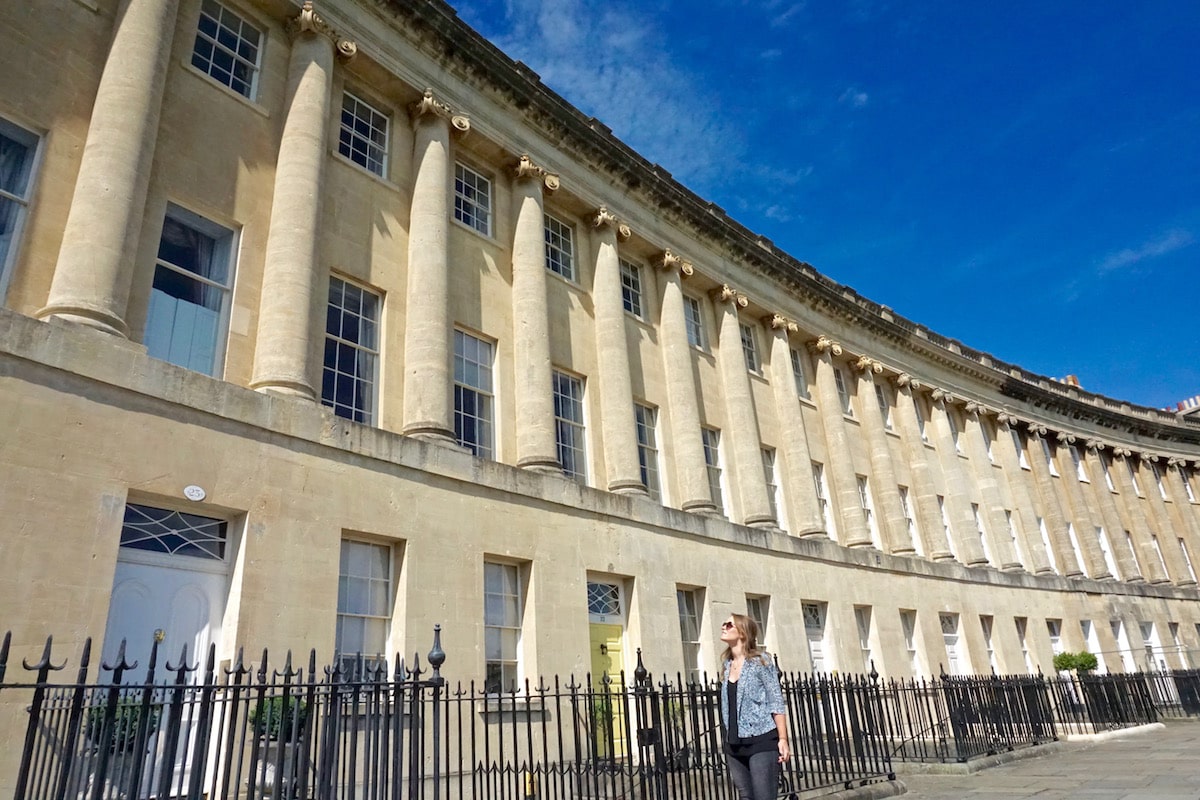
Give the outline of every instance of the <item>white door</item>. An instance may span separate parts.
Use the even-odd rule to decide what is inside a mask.
[[[103,650],[105,663],[114,664],[121,640],[126,640],[126,663],[139,665],[125,675],[129,682],[144,681],[153,641],[160,640],[156,679],[164,677],[167,663],[177,667],[182,648],[186,643],[189,663],[203,669],[209,644],[216,640],[224,613],[228,579],[221,561],[219,573],[212,570],[198,559],[179,555],[162,557],[140,551],[126,551],[123,547],[116,568]]]
[[[209,645],[218,639],[225,608],[229,581],[227,527],[226,521],[131,504],[126,508],[102,651],[105,665],[116,665],[121,642],[125,641],[125,664],[136,665],[122,676],[123,683],[139,684],[145,681],[153,643],[160,642],[154,678],[156,684],[174,683],[167,666],[179,667],[184,645],[187,649],[187,666],[198,668],[188,674],[191,684],[203,679]],[[157,788],[164,767],[171,770],[171,794],[183,794],[190,780],[192,748],[198,734],[191,707],[186,699],[177,753],[161,753],[164,743],[154,734],[146,744],[151,753],[142,779],[143,797]],[[105,671],[101,680],[111,680],[111,673]]]

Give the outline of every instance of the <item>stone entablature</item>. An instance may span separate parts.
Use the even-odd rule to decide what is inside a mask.
[[[645,205],[683,225],[698,241],[738,259],[740,265],[795,290],[792,298],[803,298],[812,309],[847,321],[900,347],[1037,409],[1075,420],[1086,420],[1103,429],[1120,428],[1157,442],[1200,446],[1200,419],[1119,401],[1041,376],[937,334],[819,273],[814,267],[777,249],[771,241],[735,222],[724,210],[677,183],[663,167],[652,164],[611,134],[609,128],[582,113],[542,83],[536,72],[509,58],[459,19],[452,8],[439,0],[411,3],[398,0],[373,0],[378,7],[407,21],[396,28],[436,60],[455,60],[456,74],[483,88],[506,95],[529,123],[583,163],[600,164]],[[726,281],[714,273],[713,279],[718,285]]]

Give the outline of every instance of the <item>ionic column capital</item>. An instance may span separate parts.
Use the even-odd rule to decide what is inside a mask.
[[[982,403],[973,400],[967,402],[964,407],[965,413],[969,415],[984,416],[992,414],[994,412],[989,407]]]
[[[1056,431],[1055,436],[1059,442],[1064,443],[1068,445],[1072,445],[1076,442],[1077,438],[1075,435],[1068,432],[1060,431]]]
[[[1132,456],[1132,452],[1130,449],[1121,447],[1113,446],[1113,454],[1115,458],[1127,459]]]
[[[1046,437],[1049,428],[1043,424],[1031,422],[1027,424],[1027,431],[1031,436],[1040,437]]]
[[[1184,458],[1176,456],[1172,456],[1168,458],[1167,463],[1169,467],[1183,468],[1187,466],[1187,460]]]
[[[432,88],[426,88],[421,99],[413,103],[409,107],[410,118],[414,125],[418,124],[423,120],[431,117],[446,120],[457,133],[466,134],[470,129],[470,122],[467,116],[454,114],[449,105],[436,99]]]
[[[771,330],[782,335],[786,338],[789,334],[793,334],[799,332],[799,327],[796,322],[779,313],[774,313],[762,316],[762,323]]]
[[[1161,457],[1158,454],[1143,452],[1138,455],[1140,455],[1141,460],[1153,463],[1157,463]]]
[[[808,347],[815,353],[822,355],[828,354],[834,356],[839,356],[843,353],[841,344],[833,340],[827,336],[823,335],[808,343]]]
[[[999,426],[1014,428],[1018,425],[1020,421],[1018,417],[1011,413],[1006,411],[1001,411],[997,413],[996,419]]]
[[[591,225],[596,228],[608,228],[615,231],[619,240],[624,241],[630,238],[632,234],[630,227],[615,216],[605,205],[601,205],[594,213]]]
[[[955,404],[956,400],[955,396],[950,391],[940,388],[933,388],[930,393],[931,400],[935,403],[945,406],[949,406]]]
[[[1103,441],[1096,439],[1088,439],[1085,443],[1086,450],[1098,453],[1108,446]]]
[[[729,303],[735,306],[735,308],[746,308],[748,305],[748,298],[727,284],[723,284],[709,292],[710,296],[717,304],[725,303]]]
[[[855,370],[865,373],[880,374],[883,372],[883,366],[881,362],[866,355],[862,355],[851,364]]]
[[[664,271],[678,271],[682,278],[691,277],[694,273],[694,268],[691,263],[669,249],[665,249],[657,258],[653,260],[653,264]]]
[[[535,163],[528,154],[522,154],[513,168],[515,177],[518,181],[525,180],[538,180],[542,183],[546,191],[552,192],[557,190],[560,186],[559,175],[550,172],[545,168]]]
[[[894,376],[893,381],[900,388],[908,387],[912,391],[917,391],[921,389],[922,385],[920,381],[907,373],[902,372]]]
[[[339,58],[344,62],[350,62],[357,54],[357,44],[353,41],[342,36],[325,21],[320,15],[315,12],[313,0],[305,0],[300,13],[289,21],[286,26],[287,33],[294,38],[306,33],[310,33],[328,38],[334,45]]]

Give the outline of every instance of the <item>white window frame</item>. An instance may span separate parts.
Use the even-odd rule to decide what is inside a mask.
[[[842,413],[849,418],[854,416],[853,408],[844,371],[840,365],[833,365],[835,384],[841,407]]]
[[[952,528],[944,497],[943,495],[937,495],[936,498],[943,527],[943,533],[946,542],[951,551],[952,555],[956,555],[954,552],[955,548]]]
[[[811,465],[817,501],[830,538],[834,541],[838,541],[835,517],[830,497],[824,466],[821,462],[812,461]]]
[[[1019,431],[1014,428],[1010,428],[1010,432],[1018,458],[1018,464],[1021,469],[1026,470],[1032,470],[1027,456],[1025,443]]]
[[[1106,529],[1102,526],[1095,526],[1095,529],[1098,545],[1101,551],[1107,570],[1114,578],[1121,579],[1121,575],[1117,566]]]
[[[1161,471],[1156,463],[1150,460],[1148,463],[1153,477],[1161,497],[1165,501],[1169,501],[1169,498],[1163,483]]]
[[[1012,545],[1013,551],[1019,563],[1024,567],[1029,563],[1023,551],[1016,527],[1016,521],[1012,510],[1005,509],[1005,518]]]
[[[390,135],[390,116],[349,90],[343,90],[337,148],[338,154],[351,163],[378,177],[386,179],[388,172],[388,159]]]
[[[952,676],[963,674],[969,674],[969,664],[964,651],[961,647],[961,638],[960,615],[954,612],[940,612],[939,617],[939,622],[942,634],[944,647],[947,658],[947,674]]]
[[[1124,530],[1125,537],[1127,546],[1131,554],[1139,575],[1142,574],[1140,561],[1137,554],[1137,550],[1134,543],[1132,533],[1128,530]]]
[[[1087,474],[1083,458],[1079,450],[1078,445],[1070,444],[1068,446],[1070,450],[1072,459],[1075,469],[1077,480],[1082,483],[1091,483]]]
[[[742,350],[746,367],[749,372],[756,375],[762,375],[762,366],[754,329],[751,325],[739,322],[739,332]]]
[[[807,378],[806,370],[804,364],[804,354],[796,348],[789,348],[790,360],[796,387],[797,395],[801,398],[808,399],[810,395]]]
[[[920,538],[917,520],[914,511],[910,489],[906,486],[900,485],[897,486],[902,512],[905,518],[906,528],[913,549],[919,556],[925,556],[924,547]]]
[[[704,316],[701,304],[699,299],[690,295],[683,296],[685,330],[689,344],[696,349],[707,352],[708,344],[704,324]]]
[[[1014,617],[1014,626],[1017,634],[1019,645],[1027,672],[1031,674],[1034,672],[1034,664],[1028,646],[1028,617]]]
[[[495,343],[456,327],[454,331],[454,384],[453,391],[455,434],[456,441],[477,457],[491,460],[495,458],[495,403],[496,393],[494,369]],[[472,420],[473,437],[466,437],[466,420]],[[469,412],[463,401],[469,397],[472,401],[473,413]]]
[[[545,250],[545,263],[546,269],[572,283],[577,282],[576,274],[574,238],[574,227],[564,221],[546,212],[544,216]]]
[[[1067,526],[1068,538],[1073,550],[1077,564],[1081,572],[1091,578],[1090,566],[1087,562],[1082,551],[1073,522],[1068,521]]]
[[[1118,493],[1110,472],[1110,464],[1107,455],[1101,450],[1097,450],[1097,455],[1103,474],[1106,486],[1109,492],[1114,493]]]
[[[642,271],[640,266],[621,258],[619,264],[623,308],[628,313],[642,321],[646,320],[646,306],[642,278]]]
[[[1143,498],[1144,494],[1137,476],[1137,470],[1131,457],[1127,457],[1125,460],[1130,476],[1132,486],[1137,497]]]
[[[238,253],[238,233],[177,205],[168,203],[156,258],[143,340],[151,356],[214,377],[222,376],[228,336],[230,310]],[[213,333],[212,356],[203,369],[191,362],[182,364],[174,350],[177,343],[175,326],[179,320],[179,310],[186,305],[216,312],[216,327]],[[224,264],[224,281],[219,281],[168,261],[162,254],[163,239],[171,223],[209,240],[212,244],[211,264]],[[155,288],[161,274],[169,280],[173,274],[202,287],[219,292],[220,308],[215,309],[175,297]],[[165,340],[158,339],[159,330],[155,321],[172,308],[160,304],[174,302],[174,310],[169,327],[162,330]],[[186,338],[194,340],[194,335]]]
[[[927,418],[922,407],[922,402],[918,394],[913,393],[912,398],[914,410],[918,426],[918,430],[922,443],[929,443],[929,437],[927,427]]]
[[[1059,473],[1053,456],[1053,452],[1050,444],[1046,436],[1040,436],[1039,438],[1050,476],[1059,477]]]
[[[662,491],[659,464],[659,454],[657,440],[657,423],[658,417],[657,408],[644,404],[635,402],[635,424],[639,461],[640,475],[650,497],[662,503]]]
[[[782,529],[787,529],[782,516],[783,506],[781,492],[777,476],[777,454],[775,448],[762,446],[761,450],[764,475],[770,508],[773,517]]]
[[[1170,576],[1170,572],[1167,567],[1165,560],[1157,534],[1151,532],[1151,542],[1159,562],[1161,568],[1164,575]]]
[[[1047,632],[1052,653],[1058,655],[1064,652],[1064,646],[1062,640],[1062,620],[1058,618],[1047,618],[1046,621]]]
[[[747,594],[745,598],[746,602],[746,615],[752,619],[758,627],[759,633],[757,643],[760,649],[765,649],[767,634],[767,625],[769,621],[770,603],[770,597],[765,595],[753,595]]]
[[[993,642],[994,617],[992,615],[983,614],[979,615],[981,631],[984,641],[987,659],[989,666],[993,673],[998,672],[998,667]]]
[[[1184,487],[1187,500],[1191,503],[1196,503],[1196,495],[1193,488],[1187,468],[1180,466],[1178,469]],[[0,297],[2,297],[2,287],[0,287]]]
[[[954,448],[956,454],[963,455],[963,451],[962,444],[960,440],[960,430],[956,419],[954,410],[948,405],[945,406],[945,414]]]
[[[247,19],[216,0],[203,0],[189,59],[191,66],[219,85],[251,101],[256,100],[266,34]],[[249,70],[249,80],[237,76],[234,71],[219,69],[229,75],[226,80],[213,73],[216,67],[215,58],[218,52],[238,66]],[[224,28],[236,35],[238,43],[237,52],[232,51],[209,32],[204,31],[206,18],[219,29]],[[257,43],[244,42],[254,49],[254,59],[247,58],[242,46],[244,40],[243,33],[247,29],[255,31]],[[202,43],[213,51],[207,56],[198,54],[197,49]],[[235,79],[237,84],[245,84],[245,91],[234,85]],[[212,16],[213,9],[217,11],[217,17]],[[238,27],[234,31],[234,21]]]
[[[914,609],[900,609],[899,613],[903,638],[908,656],[911,674],[915,677],[923,674],[916,640],[917,634],[917,627],[916,623],[917,613]]]
[[[488,238],[492,237],[492,180],[461,162],[455,163],[454,208],[454,219],[466,227]]]
[[[1185,538],[1179,537],[1178,542],[1191,581],[1197,582],[1197,575],[1194,568],[1192,559]]]
[[[1037,518],[1039,532],[1048,561],[1051,568],[1056,574],[1062,574],[1061,568],[1059,567],[1054,550],[1051,544],[1047,526],[1043,517],[1039,516]]]
[[[362,285],[337,275],[330,275],[329,298],[327,305],[327,325],[324,339],[325,347],[322,363],[322,380],[321,403],[332,408],[337,416],[368,425],[375,425],[379,379],[379,333],[383,299],[382,295]],[[373,299],[374,315],[372,319],[344,304],[338,307],[341,311],[341,316],[350,315],[372,323],[374,342],[365,343],[344,337],[342,328],[336,335],[328,329],[329,310],[333,300],[335,282],[362,293],[362,300]],[[339,376],[354,382],[355,399],[349,407],[338,402],[336,389]],[[353,373],[341,369],[340,359],[335,358],[334,366],[330,366],[328,356],[331,343],[338,354],[347,352],[341,348],[347,348],[354,353]],[[334,384],[332,397],[327,390],[326,379],[332,372]],[[357,400],[362,395],[368,402],[360,405]],[[358,328],[361,334],[363,327],[360,321]],[[364,305],[360,305],[360,311],[366,311]],[[359,373],[369,372],[369,378]],[[365,386],[367,391],[360,393],[360,389]]]
[[[587,460],[585,407],[585,383],[582,377],[554,368],[552,376],[557,457],[565,475],[580,483],[586,484],[588,475]]]
[[[996,566],[996,562],[992,554],[989,546],[988,539],[979,504],[971,502],[970,506],[977,533],[984,556],[988,563]]]
[[[0,186],[0,210],[9,203],[14,207],[11,231],[6,250],[0,251],[0,305],[5,298],[8,285],[15,270],[23,232],[28,214],[42,153],[42,137],[32,131],[0,117],[0,135],[26,148],[27,152],[13,187],[16,191],[7,190]]]
[[[885,387],[879,383],[874,383],[874,389],[882,420],[885,430],[889,431],[893,431],[892,412],[892,407],[889,401]]]
[[[978,418],[978,423],[985,447],[985,452],[990,463],[995,463],[995,457],[993,445],[994,440],[989,427],[990,422],[981,415]]]
[[[701,430],[707,477],[712,501],[721,515],[726,514],[724,499],[725,494],[723,462],[721,450],[721,437],[719,429],[707,426],[702,426]]]
[[[484,660],[484,689],[487,695],[513,691],[523,679],[522,645],[524,616],[524,571],[519,563],[487,559],[484,563],[483,586]],[[505,652],[504,639],[510,638],[516,633],[511,652]],[[494,666],[500,669],[499,685],[493,680],[492,671]]]
[[[874,667],[871,640],[872,606],[854,606],[854,611],[857,633],[862,661],[863,675],[870,674]]]
[[[828,660],[829,652],[827,637],[827,603],[808,600],[802,602],[802,618],[804,623],[806,640],[813,673],[829,671],[832,667]]]
[[[701,635],[704,611],[703,589],[677,586],[677,607],[684,669],[684,673],[689,684],[699,684],[703,673],[702,648]]]
[[[386,662],[389,651],[394,603],[394,548],[389,544],[345,537],[341,540],[339,562],[339,584],[335,638],[335,649],[343,666],[349,667],[356,663],[361,652],[364,663],[374,666]],[[362,621],[361,639],[367,644],[372,640],[380,646],[372,652],[361,646],[348,650],[344,645],[348,624],[351,619]],[[355,548],[369,553],[370,574],[355,574],[349,571]],[[352,604],[353,594],[350,581],[362,581],[365,585],[366,605]],[[377,604],[379,587],[381,583],[384,589],[382,601]],[[382,575],[376,574],[375,567],[381,565],[385,568]]]
[[[856,480],[861,509],[873,543],[876,547],[882,549],[878,525],[873,507],[873,502],[868,477],[864,475],[857,475]]]

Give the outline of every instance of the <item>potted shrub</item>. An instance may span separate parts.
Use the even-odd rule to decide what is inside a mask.
[[[97,757],[88,760],[87,793],[91,794],[96,781],[104,783],[106,796],[114,790],[107,787],[122,787],[114,791],[125,792],[132,782],[132,765],[137,762],[134,757],[139,729],[144,717],[146,725],[145,747],[149,747],[156,733],[160,715],[160,705],[151,703],[144,714],[141,698],[126,697],[119,700],[110,720],[107,704],[92,706],[87,710],[84,734],[86,741],[97,751],[106,750],[108,754],[103,774],[97,774],[101,759]],[[146,773],[150,771],[152,765],[148,762],[143,766]]]
[[[249,722],[258,740],[258,762],[252,765],[250,781],[263,796],[275,796],[277,788],[284,796],[298,776],[295,752],[298,746],[303,747],[303,736],[308,714],[307,705],[298,696],[272,696],[260,700],[255,706],[249,717]]]

